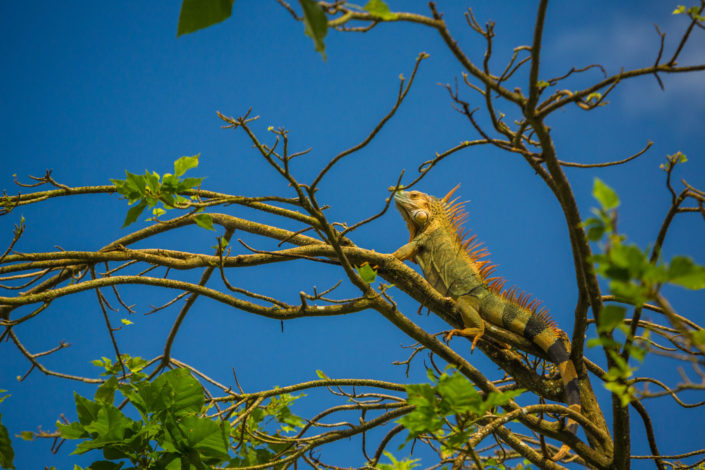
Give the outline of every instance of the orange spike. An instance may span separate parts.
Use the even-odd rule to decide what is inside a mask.
[[[443,197],[442,200],[445,202],[447,202],[452,195],[460,186],[460,184],[458,184]]]

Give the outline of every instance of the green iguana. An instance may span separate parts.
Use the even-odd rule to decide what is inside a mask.
[[[485,259],[489,254],[484,246],[463,230],[462,225],[467,216],[462,203],[456,203],[457,199],[449,200],[459,185],[441,199],[416,191],[398,191],[395,196],[395,203],[407,224],[410,234],[410,242],[397,250],[394,254],[400,260],[410,260],[419,264],[427,281],[440,293],[455,300],[464,328],[450,331],[446,337],[447,341],[455,334],[473,337],[472,350],[484,331],[486,322],[509,330],[526,338],[545,352],[558,367],[565,390],[566,402],[571,410],[581,412],[580,396],[575,366],[570,359],[563,333],[550,318],[546,309],[539,307],[539,302],[514,288],[504,289],[504,280],[492,276],[495,267]],[[569,448],[565,444],[552,459],[559,460],[568,453]],[[578,424],[569,418],[566,426],[574,435]]]

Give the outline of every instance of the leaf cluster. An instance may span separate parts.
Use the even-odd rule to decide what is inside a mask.
[[[617,298],[639,308],[649,300],[655,298],[662,284],[668,283],[695,290],[705,288],[705,266],[696,265],[691,258],[684,256],[674,256],[669,263],[649,254],[634,244],[624,242],[626,237],[618,233],[616,225],[617,215],[616,210],[620,203],[617,193],[597,177],[594,182],[593,195],[601,207],[592,210],[595,216],[586,220],[583,224],[587,229],[587,237],[594,242],[601,242],[602,252],[591,256],[598,274],[609,281],[609,289]],[[599,337],[588,342],[589,347],[601,345],[610,357],[612,364],[604,378],[604,386],[620,398],[622,406],[627,406],[635,397],[635,388],[628,382],[635,370],[619,352],[623,351],[641,362],[647,353],[646,349],[633,341],[633,332],[624,323],[627,311],[625,307],[614,305],[605,305],[597,316],[597,329]],[[684,155],[678,153],[668,157],[668,170],[675,164],[687,161]],[[616,328],[627,337],[624,343],[615,340],[612,334]],[[642,334],[646,339],[650,335],[648,330]]]
[[[166,372],[150,382],[138,371],[145,365],[140,358],[127,358],[123,360],[132,373],[127,383],[120,383],[113,373],[115,365],[106,360],[103,365],[110,377],[97,389],[93,401],[75,393],[75,398],[78,421],[67,424],[56,423],[61,436],[66,439],[82,439],[72,454],[82,454],[95,449],[101,449],[105,460],[92,463],[90,469],[120,469],[128,460],[132,466],[126,468],[175,469],[188,468],[203,469],[228,459],[228,441],[229,427],[227,422],[217,422],[200,416],[205,401],[202,387],[187,369],[176,369]],[[116,390],[120,392],[138,412],[142,420],[133,420],[114,404]]]
[[[187,207],[189,200],[179,194],[200,186],[204,178],[181,178],[187,170],[197,167],[200,154],[193,156],[185,156],[178,159],[174,162],[174,173],[161,175],[154,171],[150,172],[146,170],[143,175],[131,173],[126,170],[126,179],[122,180],[116,179],[109,179],[115,186],[118,193],[128,200],[128,204],[132,206],[127,213],[123,228],[135,222],[146,208],[153,208],[153,220],[156,220],[168,210],[180,207]],[[204,228],[214,231],[211,217],[206,214],[200,214],[195,217],[196,224]],[[162,207],[154,207],[161,203]]]
[[[292,413],[290,406],[295,400],[304,396],[304,394],[296,395],[283,394],[272,397],[266,406],[256,408],[247,416],[244,426],[239,430],[233,429],[233,438],[239,441],[236,450],[237,456],[230,461],[231,466],[239,467],[270,462],[278,455],[282,455],[292,447],[290,443],[282,439],[284,435],[295,431],[304,425],[304,419]],[[275,429],[272,435],[276,438],[265,441],[254,436],[262,436],[271,428]]]
[[[637,306],[641,306],[648,300],[654,297],[660,286],[665,283],[669,283],[694,290],[705,288],[705,266],[696,265],[691,258],[684,256],[675,256],[668,262],[658,259],[652,261],[646,251],[631,243],[625,243],[625,237],[617,233],[616,224],[616,209],[619,205],[619,199],[615,191],[596,177],[594,185],[593,194],[601,205],[600,209],[594,209],[595,216],[584,221],[588,237],[592,241],[603,241],[603,252],[593,256],[592,260],[596,265],[598,274],[609,280],[609,288],[617,297]],[[617,325],[613,319],[618,310],[611,310],[607,326],[600,323],[599,328],[606,331]]]
[[[177,36],[194,32],[224,21],[231,16],[234,0],[183,0],[177,28]],[[326,59],[325,46],[324,40],[327,34],[329,26],[328,19],[324,10],[316,0],[298,0],[303,12],[304,33],[313,40],[315,50],[320,53],[324,60]],[[363,8],[352,4],[346,4],[350,9],[368,12],[382,21],[392,21],[397,19],[398,15],[390,11],[389,7],[384,0],[369,0]]]
[[[94,470],[133,469],[205,469],[215,465],[246,465],[266,462],[284,448],[280,445],[275,448],[251,437],[253,432],[263,431],[267,423],[278,428],[277,433],[293,431],[303,425],[303,420],[291,412],[290,405],[298,397],[287,394],[273,397],[266,406],[255,408],[246,418],[249,434],[244,439],[230,421],[204,416],[207,409],[203,387],[192,375],[189,370],[181,368],[168,371],[151,380],[142,370],[147,362],[138,357],[123,356],[115,364],[109,358],[93,361],[94,365],[104,368],[108,379],[98,387],[92,400],[75,393],[75,400],[78,420],[67,424],[56,422],[62,439],[81,440],[72,454],[81,454],[94,450],[101,450],[104,458],[87,467]],[[135,410],[140,419],[132,419],[115,405],[116,392],[120,393]],[[121,362],[130,372],[126,380],[119,380],[117,375],[122,369]],[[240,440],[235,457],[231,455],[231,438]],[[241,414],[234,413],[236,422]]]
[[[442,373],[437,379],[432,371],[428,368],[427,373],[431,383],[406,385],[407,402],[416,408],[398,421],[408,430],[407,442],[424,434],[433,436],[440,441],[445,453],[451,454],[460,449],[467,441],[472,432],[476,429],[477,420],[496,408],[507,403],[524,392],[524,389],[511,390],[503,392],[480,393],[466,377],[459,373]],[[454,423],[447,419],[450,415],[455,417]]]
[[[701,14],[701,7],[696,5],[694,6],[687,7],[683,5],[679,5],[672,13],[675,15],[682,14],[688,16],[695,21],[701,22],[705,21],[705,14]]]

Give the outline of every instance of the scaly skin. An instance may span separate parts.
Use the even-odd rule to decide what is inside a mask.
[[[566,402],[571,409],[581,412],[577,373],[570,359],[564,336],[553,324],[545,310],[539,310],[537,301],[529,301],[529,296],[512,289],[505,290],[501,279],[489,277],[494,269],[484,258],[489,253],[478,243],[474,243],[474,236],[465,239],[461,225],[466,215],[461,204],[456,204],[449,199],[458,186],[441,199],[416,191],[398,191],[395,196],[395,203],[407,224],[410,234],[410,242],[397,250],[394,255],[401,260],[410,260],[419,264],[426,279],[438,292],[455,300],[465,328],[449,332],[446,339],[458,334],[473,338],[472,349],[485,331],[485,322],[507,329],[528,339],[545,352],[558,367],[565,388]],[[569,448],[565,445],[552,459],[559,460],[568,453]],[[568,429],[575,434],[577,423],[572,420],[568,420]]]

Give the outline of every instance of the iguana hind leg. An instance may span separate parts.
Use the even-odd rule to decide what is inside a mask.
[[[455,335],[459,335],[473,338],[471,349],[473,351],[478,341],[483,335],[485,331],[485,324],[478,310],[473,304],[473,300],[466,300],[468,297],[462,297],[457,300],[457,306],[463,322],[464,328],[450,330],[445,336],[445,340],[448,341]]]

